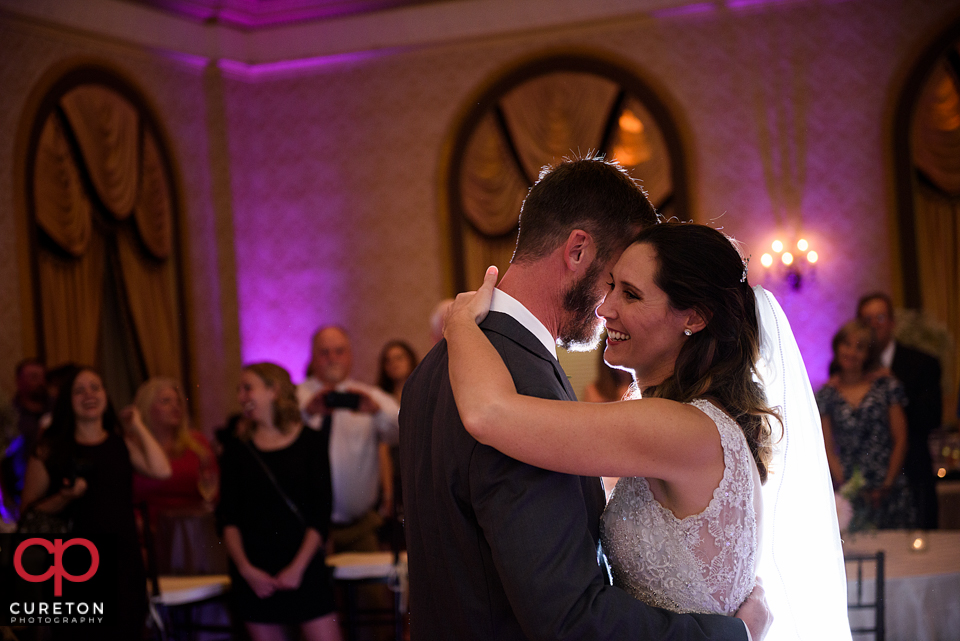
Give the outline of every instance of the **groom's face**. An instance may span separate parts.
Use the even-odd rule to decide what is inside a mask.
[[[610,270],[617,260],[619,254],[605,264],[595,259],[583,276],[578,280],[564,293],[563,308],[566,313],[566,320],[560,331],[559,342],[561,346],[570,351],[591,351],[597,347],[603,332],[603,322],[595,313],[607,290],[605,274],[609,274]]]

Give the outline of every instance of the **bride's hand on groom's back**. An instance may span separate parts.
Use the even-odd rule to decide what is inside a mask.
[[[761,641],[773,622],[773,616],[768,606],[760,578],[758,576],[755,587],[736,613],[735,617],[741,619],[747,627],[751,641]]]
[[[485,318],[489,311],[493,293],[497,281],[498,271],[494,265],[487,269],[482,286],[476,292],[466,292],[458,295],[446,314],[444,322],[445,336],[447,327],[456,322],[470,322],[478,324]]]

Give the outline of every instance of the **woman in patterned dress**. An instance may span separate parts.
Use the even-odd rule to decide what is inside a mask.
[[[840,487],[857,475],[862,486],[852,501],[854,514],[850,526],[852,530],[873,528],[886,529],[910,528],[914,525],[915,514],[903,467],[907,449],[907,426],[903,408],[907,401],[903,387],[885,368],[878,368],[879,354],[872,328],[857,319],[844,324],[832,340],[834,375],[817,393],[829,466],[835,486]]]

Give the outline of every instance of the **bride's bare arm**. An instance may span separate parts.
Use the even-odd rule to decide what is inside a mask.
[[[510,374],[496,350],[476,324],[487,314],[496,278],[496,269],[486,273],[484,284],[478,292],[459,295],[447,319],[444,332],[448,343],[450,380],[463,424],[475,439],[514,458],[542,468],[579,475],[646,476],[669,481],[689,476],[691,469],[722,467],[723,461],[718,431],[712,421],[696,408],[663,399],[649,399],[603,404],[592,404],[541,399],[518,394]]]

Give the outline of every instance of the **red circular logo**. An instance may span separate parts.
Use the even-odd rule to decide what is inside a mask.
[[[24,541],[17,547],[14,557],[14,566],[19,576],[27,581],[36,583],[46,581],[53,577],[55,582],[54,591],[55,596],[62,596],[62,581],[65,577],[70,582],[84,582],[93,577],[99,566],[99,553],[96,547],[91,541],[81,538],[70,539],[65,544],[62,539],[55,539],[53,543],[45,539],[39,538],[31,538]],[[24,550],[34,545],[38,545],[54,555],[54,564],[41,575],[32,575],[25,571],[22,565],[22,557]],[[91,554],[91,566],[83,575],[75,576],[67,573],[62,566],[62,557],[64,550],[76,544],[85,547]]]

